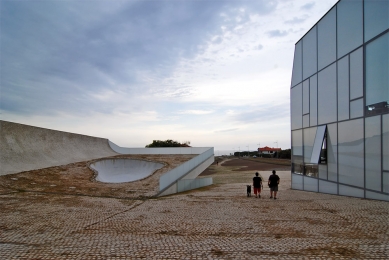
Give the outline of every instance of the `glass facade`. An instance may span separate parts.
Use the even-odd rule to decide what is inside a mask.
[[[291,86],[292,175],[292,188],[302,190],[389,201],[389,28],[389,0],[341,0],[296,44],[293,66]]]

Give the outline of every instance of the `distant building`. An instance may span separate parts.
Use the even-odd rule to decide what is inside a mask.
[[[295,48],[291,88],[292,185],[293,189],[389,201],[389,20],[389,1],[351,0],[341,0],[296,43]]]
[[[276,152],[280,152],[281,150],[281,148],[273,148],[266,146],[262,148],[258,148],[258,153],[261,154],[274,154]]]

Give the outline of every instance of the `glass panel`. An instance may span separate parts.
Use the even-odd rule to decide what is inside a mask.
[[[317,74],[310,78],[310,126],[314,126],[317,125]]]
[[[363,95],[363,48],[359,48],[359,49],[350,54],[350,100],[364,96]]]
[[[318,123],[323,124],[337,121],[337,113],[336,76],[336,64],[333,64],[320,72],[318,75]]]
[[[338,61],[338,115],[338,120],[342,120],[349,119],[349,65],[349,57],[347,56]]]
[[[305,115],[303,117],[303,127],[306,128],[304,127],[309,127],[309,114]]]
[[[319,164],[319,178],[323,179],[327,179],[328,175],[327,166],[326,164]]]
[[[378,200],[382,200],[389,201],[389,195],[383,194],[367,191],[366,192],[366,198]]]
[[[338,58],[340,58],[359,46],[363,44],[363,19],[362,0],[342,0],[337,5],[337,36]]]
[[[389,47],[389,33],[386,34],[377,39],[370,43],[366,47],[366,114],[369,115],[380,114],[389,112],[389,108],[388,104],[389,100]]]
[[[383,170],[385,170],[389,171],[389,128],[389,114],[387,114],[382,116],[382,135],[383,153]]]
[[[303,176],[294,174],[292,174],[292,189],[304,190],[303,189]]]
[[[318,192],[318,179],[312,178],[310,178],[304,177],[304,190],[309,191]]]
[[[365,42],[371,39],[382,32],[389,28],[389,0],[375,0],[373,1],[364,1],[364,11],[365,33]]]
[[[355,100],[351,102],[350,103],[350,118],[355,118],[364,116],[363,115],[363,99],[361,98],[362,99]]]
[[[389,193],[389,172],[383,172],[383,192]]]
[[[365,168],[366,174],[365,178],[366,184],[366,188],[378,191],[381,191],[381,116],[376,116],[374,117],[370,117],[365,119]]]
[[[323,17],[318,24],[318,70],[322,69],[336,60],[336,7],[335,7]]]
[[[292,87],[301,82],[302,80],[302,40],[295,45],[295,47],[294,58],[292,76]]]
[[[304,129],[304,161],[305,163],[309,163],[311,162],[312,150],[315,139],[316,129],[316,127],[312,127],[314,128],[310,128]]]
[[[311,162],[309,163],[318,164],[320,159],[320,155],[324,138],[324,137],[326,130],[326,126],[324,125],[325,126],[320,126],[313,130],[316,130],[313,144],[313,148],[311,148],[310,158],[303,155]],[[304,141],[305,139],[305,131],[304,133]],[[305,142],[304,145],[305,147]]]
[[[359,119],[353,120],[338,123],[338,153],[339,175],[339,183],[343,183],[348,184],[355,186],[364,187],[364,148],[363,119]]]
[[[302,84],[300,84],[291,89],[291,126],[292,130],[295,129],[302,128]]]
[[[303,170],[301,166],[303,162],[303,143],[302,130],[295,130],[297,131],[292,131],[292,172],[303,174]]]
[[[309,113],[309,79],[303,82],[303,114],[305,114]]]
[[[356,188],[340,185],[339,186],[339,195],[342,195],[354,197],[358,197],[363,198],[364,196],[364,191],[365,190]]]
[[[314,27],[304,36],[303,41],[303,79],[305,79],[314,74],[317,72],[317,53],[316,32],[316,27]]]
[[[319,192],[323,193],[336,194],[337,194],[337,185],[336,183],[326,182],[328,181],[319,180]]]
[[[304,175],[316,178],[318,177],[319,168],[317,164],[304,164]]]
[[[328,175],[328,180],[336,181],[337,183],[337,124],[335,123],[336,124],[331,124],[327,125],[327,155]]]

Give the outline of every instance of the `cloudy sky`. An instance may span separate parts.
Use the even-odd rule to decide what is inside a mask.
[[[290,148],[290,110],[289,93],[293,59],[294,45],[338,0],[256,0],[246,1],[224,0],[113,0],[60,1],[50,0],[0,0],[0,7],[0,87],[0,119],[30,125],[106,138],[121,146],[130,147],[143,147],[156,139],[165,140],[190,141],[192,146],[213,146],[218,153],[235,150],[254,150],[259,146]]]

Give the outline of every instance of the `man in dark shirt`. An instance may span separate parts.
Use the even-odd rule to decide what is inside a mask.
[[[274,198],[275,200],[277,195],[278,189],[278,185],[280,181],[280,179],[278,175],[276,175],[276,171],[274,169],[272,172],[273,174],[269,176],[268,184],[270,189],[270,198],[273,198],[273,194],[274,194]]]
[[[253,179],[253,184],[255,197],[261,198],[260,197],[262,182],[262,178],[257,175],[259,175],[257,171],[255,174],[256,175]]]

